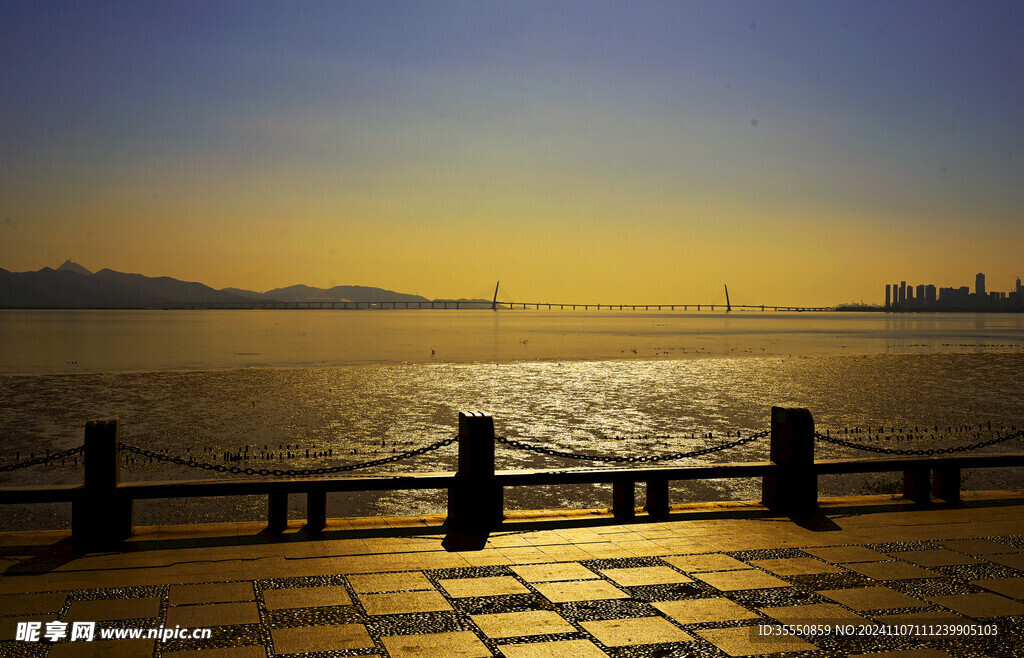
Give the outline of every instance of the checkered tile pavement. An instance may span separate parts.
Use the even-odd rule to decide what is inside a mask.
[[[1024,630],[1024,535],[993,539],[777,549],[316,576],[7,595],[0,598],[3,639],[10,640],[17,620],[97,620],[100,628],[213,627],[213,638],[203,641],[173,640],[158,646],[152,641],[60,642],[49,650],[51,656],[99,655],[194,656],[198,657],[291,655],[336,656],[386,655],[395,657],[430,656],[737,656],[771,654],[820,655],[892,654],[910,656],[1013,655]],[[841,625],[860,629],[876,622],[892,625],[969,624],[998,629],[995,637],[780,635],[783,625]],[[6,641],[0,647],[2,655],[46,655],[47,645]]]
[[[348,521],[329,538],[307,539],[298,530],[281,542],[269,542],[241,523],[227,538],[208,528],[155,529],[123,553],[70,556],[49,535],[0,534],[0,656],[86,656],[219,657],[472,656],[606,656],[885,655],[924,658],[930,656],[1018,656],[1024,635],[1024,504],[922,509],[890,504],[885,511],[838,516],[828,530],[806,529],[785,519],[725,516],[618,525],[607,519],[598,523],[511,524],[490,535],[483,551],[445,552],[437,527],[421,519]],[[97,629],[211,627],[212,637],[205,640],[117,640],[45,643],[13,640],[18,621],[97,621]],[[860,633],[884,624],[897,633],[862,635],[786,634],[784,627],[847,629]],[[964,636],[964,628],[997,634]],[[953,635],[928,635],[927,631],[952,631]]]

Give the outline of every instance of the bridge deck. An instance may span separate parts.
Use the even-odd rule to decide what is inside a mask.
[[[172,305],[164,308],[203,310],[488,310],[492,308],[491,302],[477,301],[380,301],[294,302],[259,302],[232,303]],[[684,312],[737,310],[770,312],[834,312],[836,307],[815,307],[783,305],[724,304],[720,303],[631,304],[540,302],[497,302],[497,310],[535,310],[656,311]]]

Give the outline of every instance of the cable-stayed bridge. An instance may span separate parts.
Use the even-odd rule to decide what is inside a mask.
[[[160,308],[189,309],[223,309],[332,310],[365,310],[369,309],[390,310],[473,310],[490,309],[498,311],[505,310],[619,311],[721,311],[726,312],[738,310],[772,312],[823,312],[836,311],[835,307],[815,307],[771,305],[734,304],[730,306],[720,303],[630,304],[626,303],[576,303],[501,301],[493,304],[485,300],[436,300],[432,301],[328,301],[272,302],[257,301],[245,302],[165,305]]]
[[[836,311],[835,307],[819,307],[737,304],[726,305],[721,303],[705,304],[603,304],[571,304],[551,302],[497,302],[497,308],[547,310],[605,310],[628,311],[723,311],[727,312],[739,309],[756,311],[803,312],[823,312]]]
[[[835,311],[836,307],[818,307],[771,304],[734,304],[730,302],[727,285],[725,289],[725,303],[714,301],[710,303],[692,302],[653,304],[619,303],[573,303],[561,301],[517,301],[498,299],[500,281],[491,300],[478,299],[405,301],[305,301],[285,302],[254,300],[250,302],[180,305],[174,308],[233,309],[283,309],[296,310],[319,309],[350,310],[382,309],[393,310],[473,310],[488,309],[495,310],[624,311],[672,311],[693,311],[730,312],[735,310],[769,312],[826,312]]]
[[[834,311],[835,307],[817,307],[763,304],[732,304],[729,297],[728,286],[724,286],[725,302],[701,303],[637,304],[621,303],[617,304],[591,303],[584,304],[556,302],[536,302],[498,301],[498,291],[500,284],[496,285],[491,307],[495,310],[505,308],[509,309],[582,310],[654,311],[692,311],[721,311],[730,312],[737,309],[758,311],[791,312],[821,312]]]

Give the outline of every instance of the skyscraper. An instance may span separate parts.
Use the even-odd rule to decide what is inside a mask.
[[[891,284],[886,284],[885,293],[885,309],[890,309],[891,305]],[[1018,289],[1020,286],[1020,281],[1018,278]]]
[[[976,276],[976,280],[975,293],[979,299],[986,295],[985,280],[985,275],[982,273],[978,273]]]

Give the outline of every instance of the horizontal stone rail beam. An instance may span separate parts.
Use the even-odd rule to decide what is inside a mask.
[[[205,480],[184,480],[157,482],[127,482],[119,485],[119,491],[134,499],[178,498],[244,495],[299,494],[311,491],[338,492],[402,490],[433,489],[447,489],[456,474],[448,473],[412,473],[397,475],[373,475],[296,479],[260,479],[238,480],[227,479]]]
[[[25,504],[48,503],[64,503],[71,502],[78,498],[84,491],[83,485],[54,485],[48,486],[0,487],[0,504]]]
[[[269,479],[241,480],[237,479],[181,480],[146,482],[121,482],[117,490],[133,499],[177,498],[243,495],[266,495],[273,492],[306,493],[313,488],[331,492],[436,489],[448,489],[455,472],[434,473],[409,473],[398,475],[353,475],[342,477],[279,480]],[[634,469],[620,468],[591,468],[504,470],[495,472],[495,479],[503,486],[525,486],[628,482],[643,482],[650,478],[662,478],[672,481],[718,478],[762,477],[773,472],[775,465],[770,462],[727,462],[707,465]],[[998,454],[850,460],[840,459],[816,460],[812,467],[818,475],[887,472],[921,469],[925,471],[953,467],[964,469],[1024,466],[1024,453],[1002,453]],[[23,504],[71,502],[85,492],[82,484],[43,486],[0,487],[0,504]]]
[[[982,468],[1024,466],[1024,453],[1016,452],[1011,453],[950,456],[850,460],[834,459],[814,461],[814,470],[819,474],[839,474],[900,471],[910,469],[921,469],[930,470],[954,467],[965,468]]]

